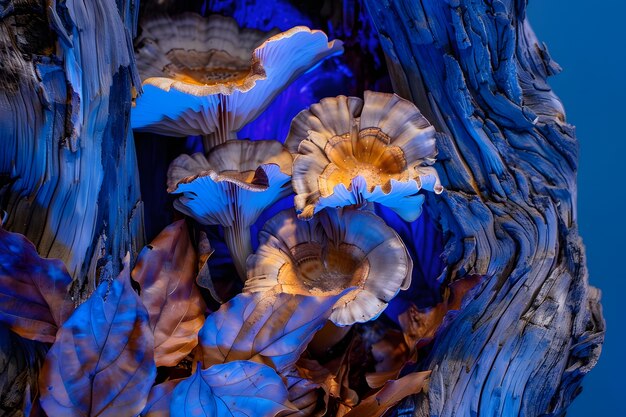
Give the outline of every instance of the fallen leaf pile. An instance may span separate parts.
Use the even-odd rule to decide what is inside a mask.
[[[423,311],[412,306],[398,317],[399,327],[383,317],[347,328],[334,327],[328,320],[336,302],[353,289],[331,296],[294,295],[282,292],[278,286],[264,292],[237,294],[214,311],[208,308],[202,288],[197,283],[209,252],[205,246],[193,244],[186,221],[180,220],[167,227],[140,254],[131,272],[127,257],[123,272],[111,282],[103,282],[84,303],[75,308],[66,295],[71,280],[60,261],[39,258],[33,245],[20,235],[0,229],[0,321],[22,337],[51,344],[40,373],[39,386],[31,389],[30,416],[218,416],[227,415],[284,416],[381,416],[405,397],[427,390],[429,371],[413,371],[420,358],[420,349],[429,344],[449,316],[447,312],[460,308],[463,297],[480,280],[477,276],[454,283],[444,291],[441,303]],[[332,339],[331,347],[323,344]]]

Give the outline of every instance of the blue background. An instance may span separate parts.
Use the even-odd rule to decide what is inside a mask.
[[[539,39],[547,44],[552,58],[563,67],[563,72],[549,80],[551,86],[564,103],[568,122],[575,125],[580,147],[580,162],[578,176],[579,229],[585,243],[591,284],[601,289],[603,309],[607,325],[606,340],[599,363],[584,380],[582,392],[568,412],[568,417],[594,416],[609,417],[626,415],[625,385],[626,369],[626,319],[624,315],[626,303],[624,283],[626,276],[626,223],[625,219],[626,139],[625,127],[626,115],[626,37],[624,30],[626,11],[626,0],[606,0],[602,2],[590,2],[586,0],[531,0],[529,6],[529,20]]]

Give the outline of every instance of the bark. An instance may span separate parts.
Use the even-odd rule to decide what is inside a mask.
[[[66,1],[22,0],[0,0],[0,213],[6,210],[3,228],[26,235],[35,245],[41,256],[62,259],[75,280],[71,293],[76,303],[86,299],[100,281],[118,276],[124,254],[130,250],[132,260],[143,245],[142,204],[140,198],[134,145],[129,124],[132,84],[137,85],[132,52],[132,39],[135,28],[135,2],[131,0]],[[47,349],[45,345],[20,338],[3,327],[0,331],[0,415],[22,415],[22,406],[30,408],[29,402],[36,395],[38,370]]]
[[[135,78],[132,38],[135,28],[135,3],[131,0],[117,3],[113,0],[91,2],[69,1],[15,0],[0,2],[0,118],[2,151],[0,155],[0,202],[7,215],[6,228],[26,235],[36,246],[41,256],[62,259],[76,282],[72,292],[77,302],[89,295],[100,280],[118,276],[124,254],[130,250],[133,259],[143,243],[142,212],[134,147],[129,122],[131,87]]]
[[[579,391],[582,377],[594,366],[601,351],[605,326],[597,289],[588,285],[584,248],[578,232],[576,210],[576,177],[578,149],[573,127],[566,123],[562,105],[545,80],[559,71],[558,66],[550,59],[545,46],[538,42],[525,16],[525,0],[459,0],[437,1],[397,0],[364,0],[379,34],[396,93],[415,102],[440,133],[437,169],[448,191],[428,201],[445,233],[445,280],[453,281],[474,273],[485,277],[481,286],[471,293],[458,315],[438,334],[429,355],[417,367],[433,370],[428,393],[410,398],[396,410],[397,415],[440,416],[498,415],[517,416],[562,415]]]

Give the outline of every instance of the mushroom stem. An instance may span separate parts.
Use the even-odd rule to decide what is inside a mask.
[[[341,341],[348,333],[352,327],[351,325],[345,326],[336,326],[332,321],[327,321],[323,328],[317,332],[307,347],[315,356],[324,356],[328,351],[330,349]]]
[[[224,227],[225,240],[228,248],[241,281],[245,283],[247,274],[246,262],[248,257],[252,252],[251,236],[250,233],[249,226],[237,221],[231,226]]]
[[[218,129],[216,131],[206,135],[203,135],[203,145],[205,154],[218,145],[224,143],[228,140],[237,139],[236,133],[229,130]]]

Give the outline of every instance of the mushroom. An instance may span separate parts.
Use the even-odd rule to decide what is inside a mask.
[[[246,259],[252,252],[249,227],[256,221],[261,212],[278,200],[292,192],[289,182],[292,169],[292,156],[280,142],[269,140],[252,141],[248,140],[235,140],[219,145],[212,149],[206,157],[200,152],[191,156],[183,154],[176,158],[171,164],[168,171],[168,192],[181,195],[173,204],[176,209],[205,225],[220,225],[224,227],[225,239],[240,277],[245,280],[246,272]]]
[[[135,129],[171,136],[204,135],[205,150],[236,137],[236,132],[259,115],[277,94],[304,72],[328,57],[342,53],[343,47],[340,41],[329,42],[324,32],[299,26],[267,38],[270,34],[248,29],[240,29],[234,19],[216,15],[206,18],[191,12],[172,17],[161,17],[142,23],[143,32],[136,53],[137,65],[143,85],[143,94],[136,98],[131,115],[131,126]]]
[[[308,221],[299,220],[294,209],[289,209],[281,212],[267,222],[259,235],[259,246],[256,252],[248,258],[247,265],[248,273],[243,292],[265,291],[278,285],[282,292],[294,294],[335,295],[350,287],[358,287],[344,296],[335,304],[330,320],[338,326],[345,326],[374,319],[384,310],[390,300],[402,289],[406,289],[411,283],[412,261],[400,237],[378,217],[370,211],[347,209],[327,209]]]
[[[293,119],[285,145],[295,155],[292,183],[296,193],[295,204],[301,218],[308,219],[325,207],[338,207],[363,204],[367,202],[376,202],[395,210],[405,221],[413,221],[420,215],[425,195],[417,192],[423,189],[439,193],[443,191],[436,171],[432,166],[436,157],[435,130],[421,114],[414,104],[393,94],[365,91],[364,100],[354,97],[341,96],[323,99],[300,113]]]

